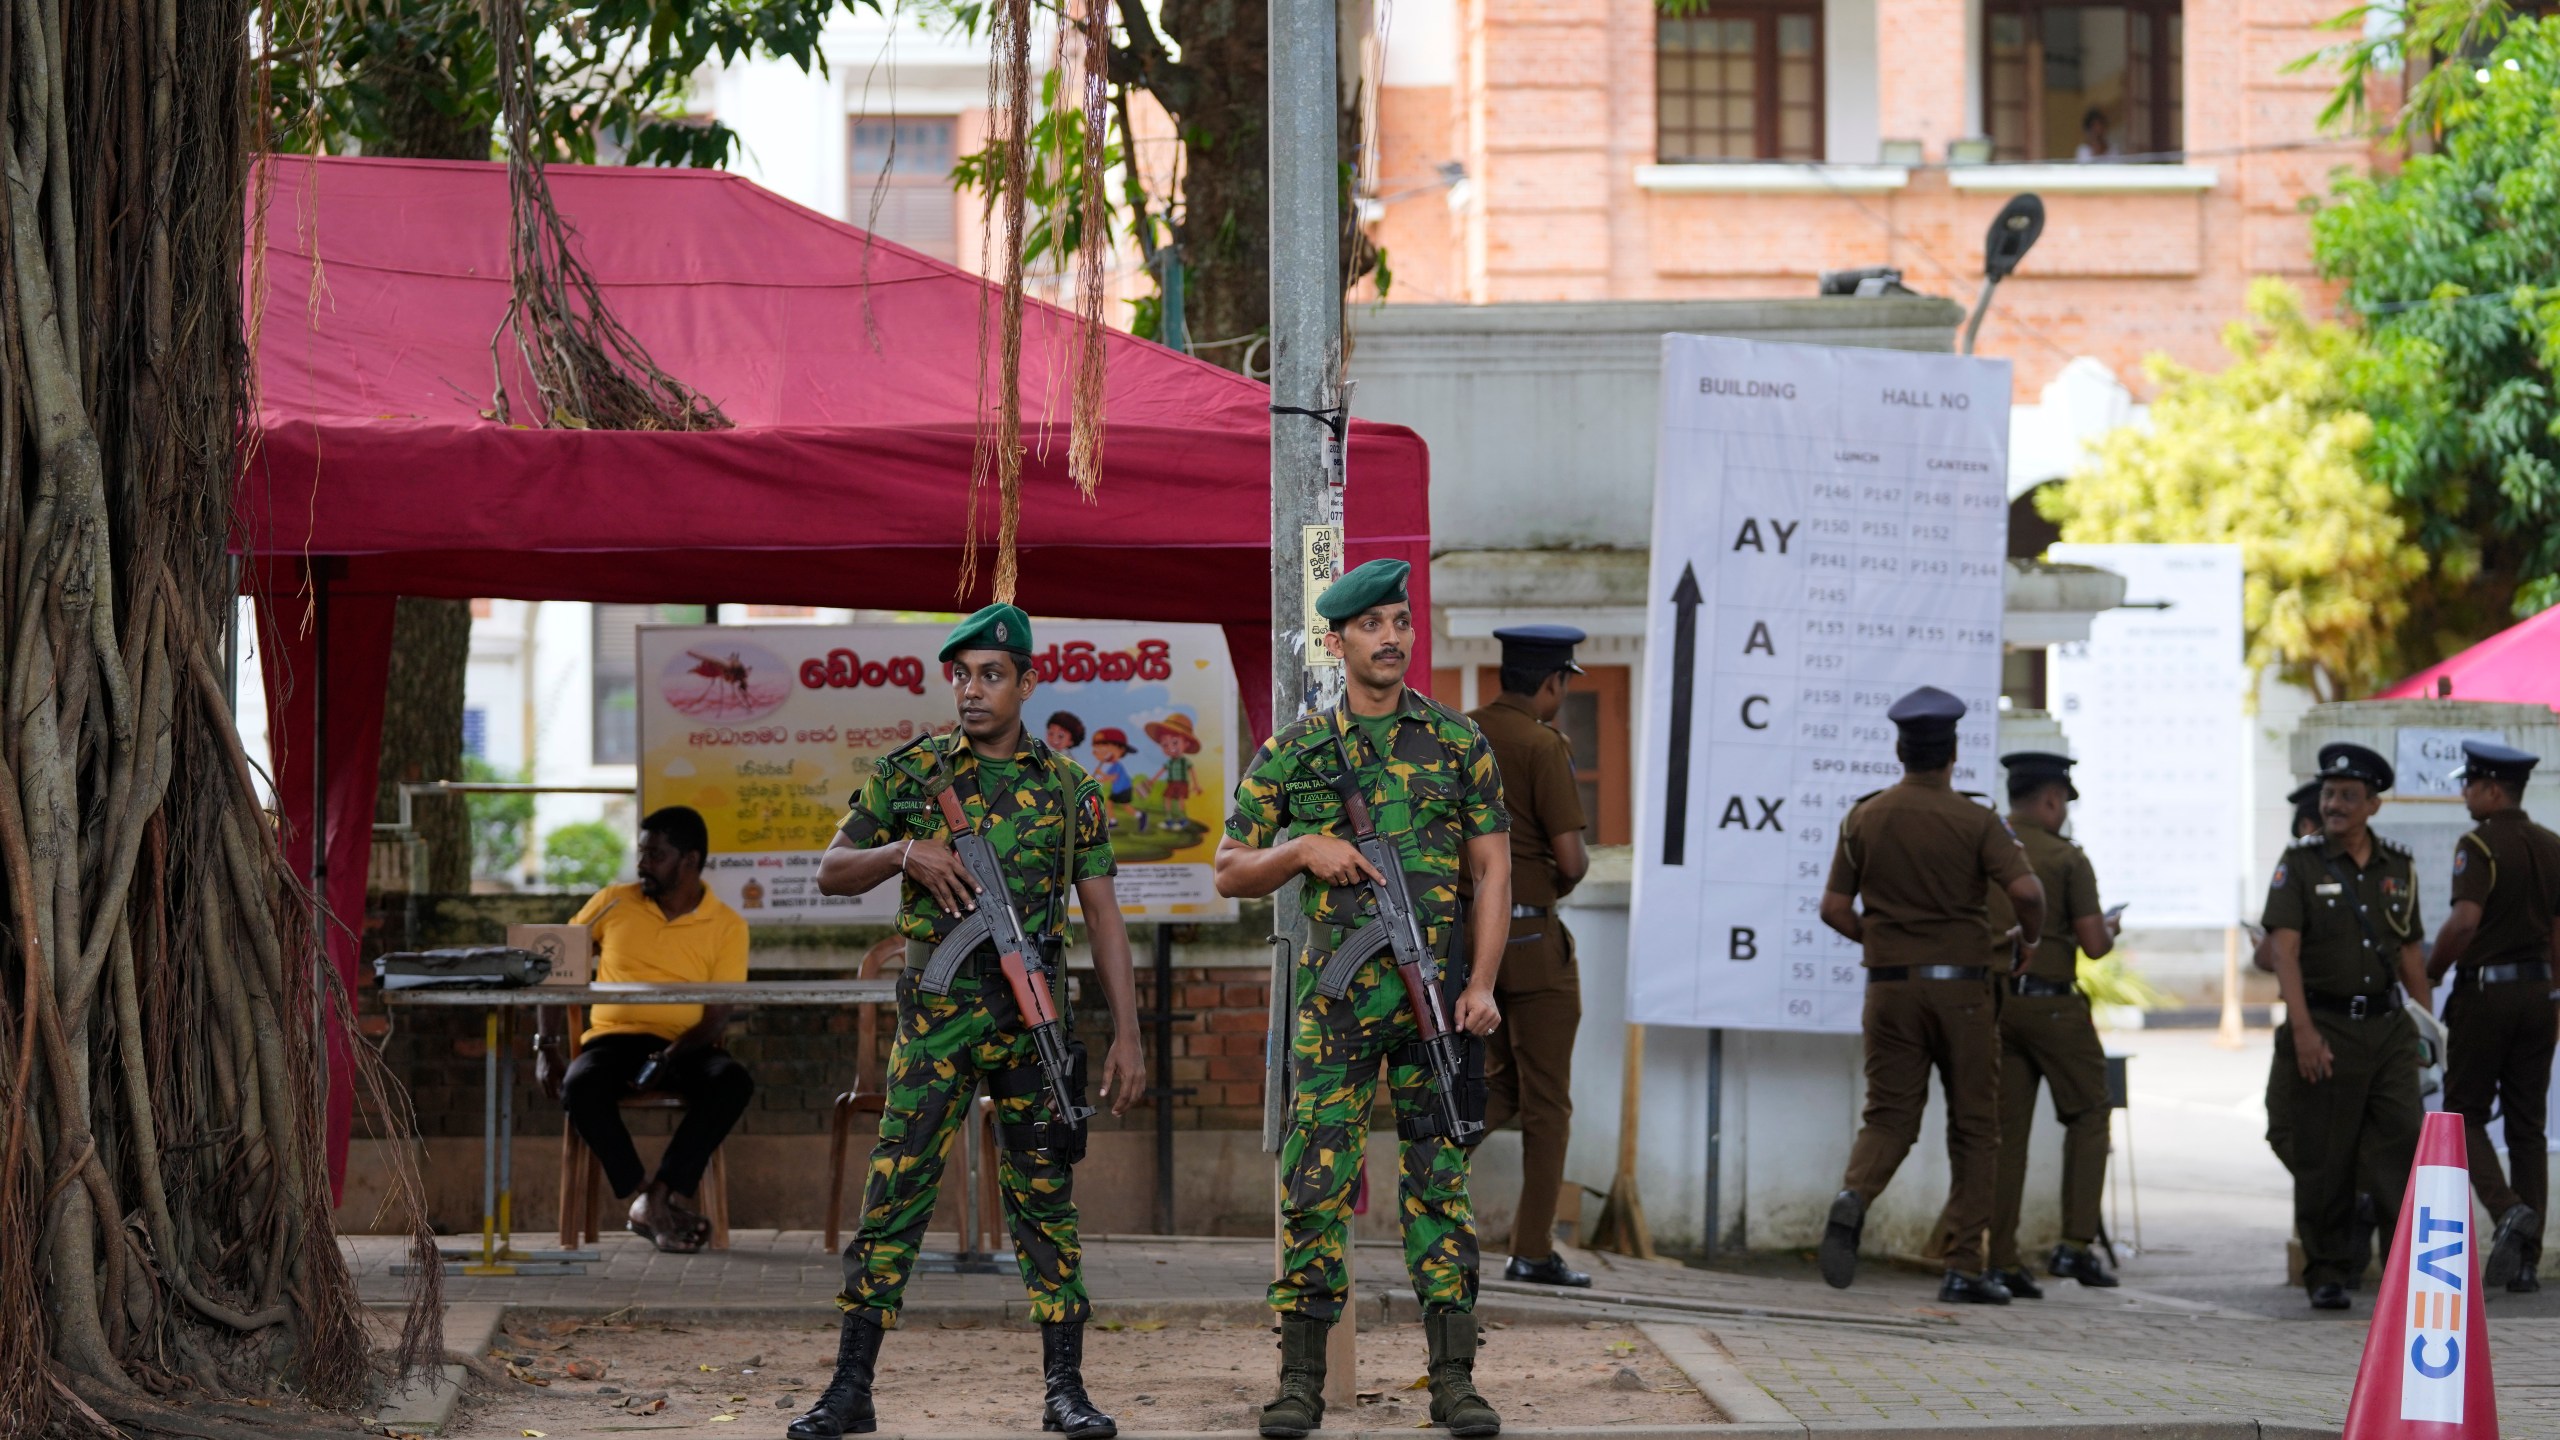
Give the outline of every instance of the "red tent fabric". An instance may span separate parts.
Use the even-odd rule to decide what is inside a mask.
[[[2521,702],[2560,708],[2560,608],[2546,610],[2382,691],[2380,698],[2431,698],[2438,695],[2441,683],[2450,681],[2449,697],[2462,700]]]
[[[271,156],[252,182],[247,278],[258,396],[237,497],[238,541],[261,603],[279,799],[295,822],[290,851],[309,874],[315,777],[327,775],[326,894],[339,917],[361,913],[393,597],[398,595],[969,610],[989,597],[996,525],[991,484],[973,513],[968,482],[993,366],[991,287],[974,276],[794,205],[725,172],[558,166],[550,171],[554,199],[613,312],[661,367],[718,402],[737,428],[696,434],[528,429],[491,420],[492,343],[510,299],[507,175],[494,164]],[[1037,616],[1223,623],[1256,733],[1269,731],[1268,387],[1122,333],[1110,335],[1102,484],[1090,502],[1066,478],[1073,316],[1033,302],[1024,315],[1025,440],[1018,602]],[[1410,560],[1417,606],[1428,601],[1427,457],[1420,438],[1404,428],[1354,421],[1349,434],[1348,560]],[[962,544],[973,523],[983,543],[975,586],[958,592]],[[520,421],[532,387],[511,348],[502,369]],[[355,940],[342,930],[332,950],[353,985]],[[342,1066],[332,1105],[342,1146],[349,1101]]]

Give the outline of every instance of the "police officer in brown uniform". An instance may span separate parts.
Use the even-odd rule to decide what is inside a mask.
[[[1955,695],[1925,685],[1900,699],[1887,712],[1900,731],[1896,750],[1906,772],[1899,784],[1861,798],[1843,818],[1819,915],[1827,926],[1862,946],[1867,978],[1862,1023],[1867,1091],[1864,1119],[1819,1249],[1822,1275],[1836,1289],[1853,1283],[1865,1215],[1919,1136],[1931,1070],[1937,1071],[1946,1097],[1951,1186],[1931,1251],[1946,1256],[1941,1302],[2007,1304],[2011,1292],[1987,1271],[1987,1238],[1995,1204],[1999,1155],[2000,1044],[1995,1019],[1986,892],[1993,885],[2006,891],[2023,934],[2043,934],[2045,897],[2019,842],[1995,812],[1951,788],[1957,724],[1967,708]]]
[[[2537,1270],[2548,1189],[2544,1126],[2557,1027],[2551,996],[2556,916],[2560,916],[2560,835],[2532,822],[2520,804],[2538,757],[2502,744],[2465,741],[2461,796],[2477,826],[2455,845],[2450,912],[2429,958],[2430,979],[2457,974],[2444,1014],[2447,1030],[2444,1108],[2465,1117],[2470,1175],[2481,1205],[2497,1220],[2483,1281],[2521,1294],[2539,1290]],[[2513,1180],[2503,1173],[2486,1129],[2493,1105],[2502,1113]]]
[[[2041,1288],[2020,1261],[2017,1238],[2038,1082],[2050,1089],[2056,1117],[2065,1127],[2062,1174],[2062,1242],[2048,1259],[2049,1273],[2090,1287],[2113,1288],[2119,1283],[2090,1243],[2096,1238],[2110,1134],[2106,1062],[2087,1000],[2076,986],[2078,957],[2101,958],[2111,952],[2120,923],[2102,914],[2093,868],[2084,852],[2060,833],[2078,793],[2070,778],[2071,757],[2033,751],[2005,754],[2011,825],[2045,894],[2045,925],[2040,937],[2020,937],[2027,956],[2023,970],[2005,978],[1999,1017],[2001,1053],[1999,1194],[1991,1232],[1990,1262],[1997,1277],[2016,1298],[2041,1299]],[[1988,897],[1992,927],[2005,930],[2011,911],[2005,891],[1994,889]]]
[[[1586,821],[1567,740],[1553,727],[1571,677],[1583,673],[1572,657],[1585,632],[1562,625],[1534,625],[1494,631],[1503,647],[1499,696],[1467,716],[1482,730],[1496,760],[1511,821],[1512,881],[1511,930],[1495,992],[1507,1023],[1488,1037],[1488,1126],[1499,1127],[1517,1117],[1522,1135],[1522,1179],[1505,1279],[1586,1288],[1591,1277],[1567,1267],[1554,1249],[1553,1230],[1571,1121],[1570,1066],[1581,1010],[1573,940],[1555,906],[1587,874]]]
[[[2388,761],[2365,746],[2335,742],[2320,751],[2322,834],[2295,841],[2276,868],[2263,916],[2289,1022],[2276,1036],[2278,1054],[2292,1062],[2302,1083],[2295,1093],[2293,1155],[2296,1230],[2304,1250],[2304,1282],[2315,1309],[2349,1309],[2347,1282],[2362,1269],[2362,1257],[2352,1255],[2351,1231],[2360,1188],[2373,1195],[2379,1232],[2394,1233],[2421,1120],[2418,1035],[2402,1004],[2401,986],[2422,1006],[2430,1004],[2413,867],[2408,850],[2373,834],[2368,825],[2395,776]]]

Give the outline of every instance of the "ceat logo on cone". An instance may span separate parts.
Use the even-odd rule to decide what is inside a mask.
[[[2376,1303],[2341,1440],[2455,1440],[2495,1440],[2499,1433],[2480,1281],[2481,1241],[2473,1220],[2463,1122],[2457,1114],[2427,1114]]]

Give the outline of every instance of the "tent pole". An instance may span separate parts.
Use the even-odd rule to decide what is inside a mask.
[[[1275,732],[1324,699],[1339,671],[1317,672],[1319,649],[1306,621],[1312,570],[1329,579],[1339,567],[1340,475],[1347,422],[1340,381],[1342,289],[1338,266],[1339,86],[1336,0],[1272,0],[1268,8],[1269,213],[1271,302],[1272,722]],[[1291,977],[1309,937],[1299,877],[1276,895],[1272,1049],[1284,1060],[1292,1048]],[[1346,1416],[1356,1408],[1355,1304],[1347,1304],[1330,1337],[1326,1401]],[[1278,1151],[1289,1085],[1285,1068],[1274,1066],[1266,1083],[1265,1142]],[[1346,1262],[1345,1286],[1357,1286]]]
[[[331,587],[325,568],[315,574],[314,595],[316,654],[313,677],[313,792],[311,804],[312,854],[310,878],[314,897],[316,938],[325,956],[328,943],[328,756],[328,680],[330,664],[330,613]]]

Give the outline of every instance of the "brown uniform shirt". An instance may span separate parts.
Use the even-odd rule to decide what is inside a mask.
[[[2409,850],[2375,834],[2369,863],[2359,869],[2343,844],[2317,834],[2298,840],[2286,851],[2274,874],[2261,922],[2268,931],[2287,929],[2300,933],[2300,969],[2307,992],[2337,998],[2381,995],[2399,979],[2399,950],[2423,933]],[[2352,880],[2373,922],[2376,944],[2368,940],[2345,886]]]
[[[2453,902],[2470,901],[2482,907],[2478,932],[2461,961],[2461,969],[2549,960],[2553,918],[2560,909],[2560,835],[2531,822],[2524,809],[2512,808],[2490,815],[2456,844],[2450,895]]]
[[[2030,951],[2024,974],[2060,982],[2075,982],[2080,951],[2073,928],[2075,920],[2102,913],[2093,867],[2084,852],[2070,840],[2030,822],[2018,821],[2012,827],[2045,893],[2044,932]],[[2016,922],[2015,911],[2003,886],[1991,886],[1986,897],[1988,919],[1993,935],[1994,963],[2005,968],[2008,958],[2000,939]]]
[[[1827,885],[1830,892],[1858,897],[1864,917],[1863,961],[1868,967],[1984,963],[1991,936],[1985,901],[1986,890],[2033,873],[2019,840],[1994,811],[1954,791],[1943,772],[1923,778],[1908,776],[1894,786],[1862,798],[1843,818]]]
[[[1524,703],[1507,694],[1468,714],[1485,736],[1496,761],[1511,822],[1511,891],[1514,904],[1551,907],[1559,900],[1552,838],[1584,829],[1587,824],[1566,738],[1552,726],[1537,719]]]

